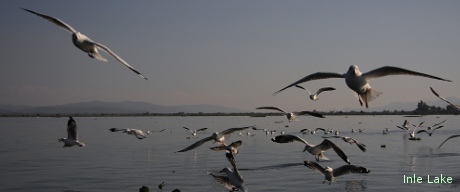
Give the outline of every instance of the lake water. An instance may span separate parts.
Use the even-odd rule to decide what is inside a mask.
[[[167,183],[162,191],[171,191],[176,188],[182,191],[228,191],[217,183],[207,172],[218,173],[223,167],[231,167],[223,152],[212,151],[208,148],[217,145],[209,142],[198,148],[182,153],[174,153],[202,138],[227,128],[254,125],[260,128],[273,129],[290,134],[296,134],[313,144],[321,143],[323,134],[303,135],[298,133],[300,129],[322,127],[337,130],[343,135],[354,137],[367,145],[367,152],[362,152],[354,145],[350,145],[338,139],[330,139],[346,153],[352,164],[362,166],[371,170],[370,174],[352,174],[341,176],[332,185],[323,184],[324,176],[303,166],[303,160],[314,161],[314,156],[302,152],[304,144],[298,143],[279,144],[273,142],[269,139],[274,136],[251,130],[252,136],[233,134],[226,138],[228,142],[242,140],[243,144],[235,158],[245,180],[246,186],[250,191],[370,191],[460,191],[460,138],[449,140],[440,150],[436,149],[444,139],[453,134],[460,134],[460,116],[428,116],[407,118],[400,116],[328,116],[324,119],[309,117],[299,117],[300,121],[289,123],[282,116],[271,117],[75,117],[81,141],[86,144],[86,147],[64,148],[56,139],[67,136],[66,130],[67,118],[0,118],[0,191],[61,191],[65,192],[116,191],[137,191],[143,185],[150,187],[151,191],[159,191],[157,187],[162,181]],[[418,134],[422,141],[411,141],[403,138],[404,132],[394,126],[403,124],[404,118],[415,124],[425,121],[425,125],[431,125],[446,119],[445,127],[436,131],[431,138],[425,134]],[[126,128],[130,127],[145,130],[166,130],[160,133],[155,133],[142,140],[126,134],[108,132],[111,127]],[[333,151],[327,151],[326,154],[331,160],[318,162],[323,166],[338,167],[345,164]],[[428,174],[433,179],[441,174],[446,177],[452,177],[452,183],[434,184],[427,181]],[[403,176],[422,176],[422,183],[404,183]],[[184,126],[194,129],[208,127],[207,131],[198,133],[196,138],[182,128]],[[351,128],[364,129],[364,133],[351,133]],[[391,128],[390,133],[383,136],[382,131],[386,127]],[[274,123],[284,119],[284,123]],[[387,148],[380,148],[384,143]]]

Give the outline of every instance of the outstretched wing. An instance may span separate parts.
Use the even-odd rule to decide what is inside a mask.
[[[94,45],[98,48],[102,50],[108,54],[112,56],[118,61],[140,76],[145,79],[148,80],[145,76],[143,76],[140,72],[135,69],[120,57],[117,55],[107,47],[99,43],[94,42]]]
[[[296,87],[304,90],[310,95],[312,94],[305,88],[304,87],[297,84],[293,86],[295,86]]]
[[[207,137],[200,140],[191,145],[190,146],[179,151],[176,152],[183,152],[188,151],[195,148],[200,146],[206,142],[212,140],[212,139],[211,135],[210,137]]]
[[[255,109],[263,109],[274,110],[279,111],[284,113],[288,113],[287,112],[277,107],[268,106],[264,107],[259,107]]]
[[[125,128],[110,128],[109,130],[112,132],[118,132],[122,131],[123,132],[128,130]]]
[[[318,72],[309,75],[291,84],[278,91],[272,94],[275,95],[286,89],[298,84],[314,80],[326,79],[331,78],[344,78],[344,75],[339,73],[325,72]]]
[[[324,175],[326,171],[325,172],[325,168],[318,164],[318,163],[306,160],[304,160],[304,166],[305,166]]]
[[[227,178],[229,177],[223,176],[217,176],[211,173],[209,173],[216,181],[224,187],[230,190],[232,190],[236,188],[235,186],[231,184],[229,179]]]
[[[444,143],[450,139],[457,137],[460,137],[460,135],[453,135],[449,137],[442,143],[441,144],[438,148],[439,149]]]
[[[387,66],[385,66],[362,74],[362,75],[367,81],[377,78],[385,76],[394,75],[409,75],[425,77],[444,81],[452,82],[451,80],[445,79],[438,77],[410,70],[397,67]]]
[[[296,141],[303,143],[306,145],[309,145],[305,140],[295,135],[291,135],[287,134],[285,135],[279,135],[270,139],[274,142],[279,143],[290,143]]]
[[[336,152],[338,156],[342,158],[346,163],[350,164],[350,162],[348,158],[344,152],[337,146],[334,143],[327,139],[324,139],[323,142],[318,145],[314,146],[319,148],[323,151],[325,151],[331,148]]]
[[[239,131],[241,131],[252,127],[256,127],[254,126],[248,126],[246,127],[234,128],[230,128],[224,131],[223,131],[220,133],[219,134],[223,135],[227,135],[234,132]]]
[[[20,8],[26,11],[34,14],[47,20],[64,29],[71,33],[75,33],[78,32],[69,25],[59,19],[49,16],[32,11],[24,8]]]
[[[207,130],[207,128],[201,128],[197,130],[196,131],[196,132],[203,131]]]
[[[347,174],[354,173],[368,173],[371,171],[368,169],[360,166],[350,165],[344,165],[340,167],[333,170],[333,176],[336,177]]]
[[[323,92],[326,91],[330,91],[337,90],[335,88],[331,87],[323,87],[325,88],[320,88],[316,93],[316,95],[318,95]]]
[[[72,117],[69,117],[68,123],[67,126],[68,139],[78,140],[77,127],[76,123]]]
[[[296,112],[297,115],[308,115],[320,118],[326,118],[321,114],[309,111],[299,111],[301,112]]]
[[[439,95],[437,92],[436,93],[432,87],[430,87],[431,90],[433,94],[442,100],[446,102],[452,106],[453,107],[457,109],[458,110],[460,110],[460,106],[456,105],[457,104],[452,103]]]

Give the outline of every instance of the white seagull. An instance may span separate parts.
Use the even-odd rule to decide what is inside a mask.
[[[75,145],[78,145],[79,147],[83,147],[86,145],[78,140],[77,126],[75,121],[74,120],[70,115],[69,118],[67,125],[67,129],[68,137],[66,138],[62,138],[58,139],[59,142],[63,142],[64,144],[63,148],[64,147],[71,147]]]
[[[319,72],[311,74],[297,81],[274,93],[273,96],[284,90],[288,88],[296,85],[302,83],[314,80],[326,79],[331,78],[345,78],[345,81],[348,87],[356,93],[358,94],[358,98],[361,105],[365,104],[366,108],[368,108],[368,102],[369,102],[378,97],[381,93],[371,88],[368,82],[372,79],[391,75],[409,75],[426,77],[444,81],[452,82],[449,80],[418,72],[405,69],[397,67],[387,66],[382,67],[365,73],[360,72],[356,64],[349,67],[347,72],[343,74],[339,73],[327,72]]]
[[[442,143],[441,144],[438,148],[439,149],[444,143],[450,139],[457,137],[460,137],[460,135],[453,135],[449,137]]]
[[[453,103],[452,103],[439,95],[437,92],[436,93],[432,87],[430,87],[431,90],[433,94],[442,100],[446,102],[456,109],[459,110],[460,110],[460,106]]]
[[[259,107],[255,109],[260,109],[275,110],[284,113],[284,115],[288,120],[289,122],[296,121],[297,121],[296,116],[305,115],[309,115],[320,118],[324,118],[324,116],[320,114],[313,112],[308,111],[292,112],[287,112],[282,109],[281,109],[277,107],[268,106],[266,107]]]
[[[304,152],[307,151],[311,154],[314,155],[316,160],[319,161],[319,159],[321,159],[328,160],[328,159],[324,154],[325,151],[331,148],[347,163],[350,164],[350,162],[348,158],[344,152],[337,146],[334,143],[327,139],[324,139],[320,144],[316,145],[309,144],[308,142],[301,138],[295,135],[280,135],[270,139],[274,142],[281,143],[290,143],[296,141],[300,142],[305,144]]]
[[[236,161],[235,163],[234,157],[231,152],[227,150],[226,153],[226,157],[228,161],[229,161],[233,168],[233,171],[232,169],[227,167],[221,170],[220,172],[224,172],[227,176],[218,176],[211,173],[208,173],[217,181],[223,186],[228,189],[232,191],[237,191],[241,190],[245,192],[249,191],[246,189],[243,178],[238,169],[236,166]]]
[[[364,153],[366,150],[366,145],[362,143],[361,143],[356,139],[346,136],[342,136],[337,135],[333,136],[329,136],[331,137],[323,136],[321,137],[326,138],[330,138],[330,137],[343,139],[342,140],[345,142],[350,144],[351,146],[354,142]]]
[[[193,136],[196,136],[198,134],[196,133],[200,131],[204,131],[208,128],[201,128],[196,130],[192,130],[186,127],[182,127],[185,129],[191,132]]]
[[[72,34],[72,41],[75,46],[84,52],[88,54],[89,57],[106,62],[107,60],[98,53],[98,49],[99,49],[114,57],[118,61],[143,78],[149,80],[120,57],[117,55],[107,47],[99,43],[95,42],[86,36],[81,33],[77,31],[69,25],[59,19],[49,16],[35,12],[27,9],[21,8],[26,11],[34,14],[47,20],[64,29]]]
[[[324,183],[329,180],[329,185],[333,182],[335,182],[336,178],[342,175],[353,173],[368,173],[371,171],[368,169],[360,166],[350,165],[344,165],[335,169],[330,168],[332,167],[325,166],[327,167],[322,167],[322,166],[315,162],[308,161],[304,161],[304,165],[309,168],[318,172],[324,175],[325,177]]]
[[[336,89],[332,87],[328,87],[320,88],[315,94],[311,94],[307,89],[299,85],[295,85],[295,87],[305,90],[309,95],[310,99],[314,101],[318,100],[318,95],[323,92],[326,91],[331,91],[336,90]]]
[[[153,132],[161,132],[165,130],[165,129],[158,131],[146,131],[145,133],[141,130],[137,129],[125,128],[110,128],[109,130],[112,132],[120,132],[125,133],[130,135],[134,135],[135,137],[139,139],[143,139],[146,138],[146,135],[150,135]]]
[[[248,127],[234,128],[230,128],[226,130],[219,133],[220,132],[216,132],[214,133],[210,136],[202,139],[187,147],[177,152],[183,152],[188,151],[195,148],[200,146],[206,142],[213,140],[216,142],[222,143],[220,144],[222,145],[226,145],[224,144],[225,140],[225,135],[227,135],[237,131],[241,131],[255,126],[246,126]]]

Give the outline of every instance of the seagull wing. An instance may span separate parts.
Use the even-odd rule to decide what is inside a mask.
[[[439,80],[451,82],[451,80],[441,78],[423,73],[418,72],[405,69],[397,67],[387,66],[383,66],[385,67],[378,68],[363,74],[361,75],[368,81],[377,78],[392,75],[409,75],[425,77]]]
[[[318,95],[323,92],[326,91],[330,91],[337,90],[335,88],[331,87],[323,87],[325,88],[320,88],[316,93],[316,95]]]
[[[308,115],[320,118],[325,118],[324,116],[318,113],[313,112],[309,111],[299,111],[301,112],[296,112],[297,115]]]
[[[293,86],[295,86],[296,87],[304,90],[310,95],[312,94],[305,88],[304,87],[297,84]]]
[[[76,123],[72,117],[69,117],[68,123],[67,126],[68,139],[78,140],[77,127]]]
[[[237,131],[241,131],[255,126],[248,126],[246,127],[234,128],[230,128],[226,130],[221,132],[221,133],[218,134],[222,135],[227,135]]]
[[[327,131],[323,128],[316,128],[315,131],[320,130],[324,132],[325,132]]]
[[[288,113],[287,112],[277,107],[267,106],[263,107],[259,107],[255,109],[261,109],[276,110],[284,113]]]
[[[99,43],[94,42],[94,45],[98,48],[102,50],[108,54],[109,54],[115,58],[118,61],[140,76],[145,79],[148,80],[145,76],[143,76],[140,72],[135,69],[120,57],[117,55],[107,47]]]
[[[242,141],[241,140],[237,140],[239,141],[236,141],[230,144],[229,146],[236,148],[238,148],[242,145]]]
[[[203,131],[207,130],[207,128],[203,128],[196,130],[196,132]]]
[[[315,146],[315,148],[319,148],[320,150],[325,151],[331,148],[333,148],[333,149],[346,163],[350,164],[350,162],[348,158],[344,152],[337,146],[334,143],[327,139],[324,139],[323,142],[318,145]]]
[[[183,152],[188,151],[195,148],[200,146],[205,143],[205,142],[210,141],[213,139],[210,135],[209,137],[204,138],[196,142],[188,147],[183,149],[179,151],[176,152]]]
[[[304,166],[305,166],[324,175],[325,173],[326,172],[324,167],[323,167],[319,164],[315,162],[305,160],[304,162]]]
[[[314,80],[326,79],[331,78],[344,78],[344,75],[339,73],[325,72],[318,72],[309,75],[293,83],[278,91],[273,94],[274,95],[275,95],[286,89],[298,84]]]
[[[347,174],[354,173],[368,173],[371,171],[366,168],[360,166],[350,165],[346,165],[342,166],[333,170],[333,176],[336,177]]]
[[[74,33],[78,32],[69,25],[59,19],[55,18],[42,14],[35,12],[24,8],[20,8],[26,11],[34,14],[47,20],[64,29],[73,34]]]
[[[360,143],[357,139],[351,138],[354,142],[360,149],[361,151],[365,152],[366,150],[366,145],[362,143]]]
[[[193,131],[186,127],[182,127],[185,129],[191,132],[192,134],[193,132]]]
[[[305,140],[295,135],[291,135],[287,134],[285,135],[279,135],[271,139],[273,142],[280,143],[290,143],[296,141],[303,143],[306,145],[309,145]]]
[[[110,128],[109,130],[112,132],[118,132],[123,131],[127,131],[127,129],[125,128]]]
[[[457,109],[458,110],[460,110],[460,106],[457,105],[452,103],[439,95],[437,92],[436,93],[432,87],[430,87],[431,90],[433,94],[442,100],[446,102],[452,106],[453,107]]]
[[[424,132],[428,134],[429,136],[430,134],[428,131],[424,130],[420,130],[416,133],[418,134]]]
[[[299,131],[301,132],[308,131],[308,129],[303,129],[301,130]]]
[[[231,184],[229,179],[227,178],[229,177],[223,176],[217,176],[211,173],[210,172],[211,177],[212,175],[214,179],[220,184],[224,187],[230,190],[235,189],[233,188],[237,188],[235,186]]]
[[[447,119],[446,119],[441,122],[437,123],[431,126],[434,127],[440,125],[446,122]]]
[[[136,129],[132,129],[132,132],[133,130],[135,134],[134,134],[138,139],[142,139],[146,138],[146,136],[143,131]]]
[[[460,137],[460,135],[453,135],[449,137],[442,143],[441,144],[438,148],[439,149],[444,143],[450,139],[457,137]]]

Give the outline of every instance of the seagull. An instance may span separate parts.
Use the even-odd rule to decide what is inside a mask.
[[[267,106],[269,107],[259,107],[255,109],[263,109],[274,110],[278,111],[283,112],[286,117],[290,123],[291,122],[297,120],[296,117],[296,116],[303,115],[309,115],[320,118],[324,118],[324,116],[320,114],[314,112],[306,111],[294,112],[290,112],[290,113],[283,110],[279,108],[275,107]]]
[[[75,121],[74,120],[70,115],[69,118],[67,125],[67,129],[68,137],[66,138],[62,138],[58,139],[59,142],[63,142],[64,144],[63,148],[64,147],[71,147],[75,145],[78,145],[79,147],[83,147],[86,145],[78,140],[77,126]]]
[[[274,142],[281,143],[290,143],[296,141],[300,142],[305,144],[304,152],[307,151],[311,154],[314,155],[316,160],[319,161],[319,159],[323,159],[328,160],[328,159],[324,154],[325,151],[331,148],[347,163],[350,164],[350,162],[348,158],[344,152],[337,146],[334,143],[327,139],[324,139],[320,144],[316,145],[312,145],[303,139],[295,135],[280,135],[270,139]]]
[[[397,127],[401,129],[406,131],[409,130],[409,123],[407,119],[406,119],[403,124],[404,125],[400,126],[399,125],[395,127]]]
[[[453,135],[449,137],[442,143],[441,144],[438,148],[439,149],[444,143],[450,139],[457,137],[460,137],[460,135]]]
[[[216,132],[211,135],[211,136],[204,138],[185,148],[176,152],[183,152],[188,151],[195,148],[200,146],[206,142],[213,140],[216,142],[220,142],[223,146],[224,144],[225,138],[226,137],[224,136],[237,131],[241,131],[255,126],[246,126],[248,127],[234,128],[230,128],[226,130],[221,132],[222,133]]]
[[[328,130],[327,132],[324,128],[316,128],[315,130],[311,131],[311,133],[312,135],[316,133],[316,131],[320,130],[324,132],[324,135],[328,134]]]
[[[443,127],[445,126],[441,125],[435,128],[432,128],[432,130],[433,131],[429,132],[426,130],[421,130],[416,133],[418,134],[422,132],[425,132],[426,133],[430,136],[432,136],[433,132],[438,129]]]
[[[360,72],[356,64],[349,67],[347,72],[343,74],[339,73],[327,72],[319,72],[311,74],[297,81],[274,93],[273,96],[284,90],[288,88],[296,85],[302,83],[314,80],[326,79],[331,78],[345,78],[345,81],[348,87],[356,93],[357,93],[360,104],[362,107],[363,101],[367,109],[368,107],[368,103],[378,97],[381,93],[371,88],[368,82],[372,79],[391,75],[407,75],[420,76],[439,80],[451,82],[451,80],[449,80],[418,72],[405,69],[397,67],[387,66],[382,67],[365,73]]]
[[[197,130],[192,130],[186,127],[182,127],[185,129],[191,132],[193,136],[196,136],[197,132],[202,131],[204,131],[208,128],[201,128]]]
[[[383,131],[383,134],[385,134],[389,133],[390,128],[389,130],[389,128],[385,128]]]
[[[240,140],[234,142],[229,145],[223,145],[209,148],[215,151],[220,151],[224,150],[228,151],[232,154],[237,154],[238,152],[238,148],[242,145],[242,141]]]
[[[432,125],[427,127],[427,130],[430,130],[437,126],[438,126],[446,122],[447,119],[443,120],[443,121]]]
[[[415,137],[415,130],[419,127],[423,125],[424,121],[422,122],[418,125],[414,125],[413,123],[414,128],[413,128],[412,132],[409,133],[410,138],[414,139],[418,139]],[[410,131],[408,130],[407,130],[408,132]]]
[[[218,176],[211,173],[208,173],[217,181],[223,186],[228,189],[232,191],[237,191],[241,190],[245,192],[249,191],[246,189],[243,178],[239,171],[237,167],[233,156],[231,152],[227,151],[226,152],[226,156],[227,160],[232,164],[233,170],[232,169],[227,167],[221,170],[220,172],[224,172],[227,176]]]
[[[35,12],[27,9],[21,8],[22,9],[45,19],[64,29],[72,34],[72,41],[75,46],[84,52],[88,54],[89,57],[94,58],[98,60],[106,62],[107,60],[98,53],[98,49],[99,49],[114,57],[118,61],[127,67],[132,71],[140,76],[145,79],[149,80],[120,57],[117,55],[107,47],[99,43],[95,42],[86,36],[81,33],[77,31],[69,25],[59,19],[49,16]]]
[[[143,131],[138,129],[124,128],[110,128],[109,130],[112,132],[120,132],[125,133],[131,135],[133,135],[139,139],[143,139],[146,138],[146,135],[150,135],[153,132],[161,132],[165,130],[165,129],[158,131],[148,131],[144,133]]]
[[[460,106],[452,103],[439,95],[437,92],[436,93],[432,87],[430,87],[431,90],[433,94],[442,100],[446,102],[456,109],[459,110],[460,110]]]
[[[346,136],[342,136],[334,135],[336,136],[331,136],[329,137],[325,136],[321,136],[324,138],[328,138],[332,137],[335,138],[339,138],[343,140],[345,142],[350,144],[351,146],[354,142],[364,153],[366,150],[366,145],[353,138]]]
[[[299,85],[294,85],[295,87],[305,90],[309,95],[310,99],[314,101],[318,100],[318,95],[323,92],[326,91],[331,91],[336,90],[336,89],[332,87],[328,87],[320,88],[315,94],[311,94],[307,89]]]
[[[305,134],[307,134],[309,130],[307,129],[302,129],[301,128],[300,133]]]
[[[332,167],[325,166],[327,167],[322,167],[322,166],[315,162],[307,161],[307,160],[303,162],[305,166],[320,173],[324,175],[325,177],[324,183],[329,180],[329,185],[336,180],[336,177],[338,177],[342,175],[353,173],[368,173],[371,171],[368,169],[360,166],[350,165],[344,165],[335,169],[330,168]]]

